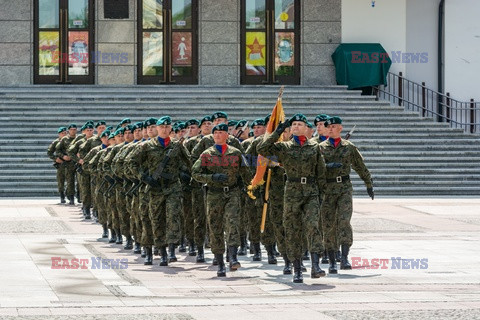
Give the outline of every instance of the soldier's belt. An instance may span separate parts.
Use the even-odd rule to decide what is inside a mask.
[[[345,175],[347,176],[337,176],[336,178],[332,179],[326,179],[326,182],[329,183],[342,183],[350,180],[350,179],[349,175]]]
[[[218,192],[222,192],[227,193],[231,191],[237,190],[238,188],[237,184],[232,186],[226,186],[221,188],[217,187],[206,186],[208,191]]]
[[[311,183],[315,183],[317,179],[314,177],[287,177],[287,181],[290,182],[294,182],[304,184]]]

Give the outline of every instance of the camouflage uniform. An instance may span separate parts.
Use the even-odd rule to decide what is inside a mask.
[[[77,188],[79,191],[84,208],[90,208],[91,204],[90,176],[86,173],[82,173],[76,172],[77,182]],[[85,135],[81,135],[77,136],[76,140],[72,141],[72,142],[67,150],[67,154],[77,165],[81,158],[78,155],[80,147],[86,140]]]
[[[58,139],[57,137],[50,145],[48,149],[47,154],[50,159],[54,161],[54,165],[56,169],[56,177],[58,189],[58,191],[62,197],[63,199],[65,191],[66,167],[63,163],[56,163],[56,159],[58,158],[55,154],[56,147],[60,141],[59,137]]]
[[[95,135],[90,138],[84,141],[84,143],[79,147],[78,152],[80,159],[85,159],[86,155],[94,148],[102,144],[100,137]],[[97,194],[95,192],[96,187],[98,182],[102,183],[94,177],[97,175],[90,175],[90,194],[91,206],[93,207],[94,213],[98,212],[95,200],[97,198]],[[98,220],[98,213],[97,218]]]
[[[75,172],[74,163],[71,159],[70,161],[64,161],[63,166],[65,167],[66,177],[66,181],[67,185],[66,194],[69,199],[75,195]],[[56,146],[55,151],[56,157],[62,158],[67,155],[67,150],[71,143],[75,138],[68,135],[63,137],[60,141]]]

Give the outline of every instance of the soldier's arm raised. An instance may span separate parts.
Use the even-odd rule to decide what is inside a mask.
[[[280,136],[281,135],[277,132],[275,131],[269,135],[265,135],[263,141],[258,144],[257,149],[258,154],[260,154],[264,156],[269,156],[274,155],[280,158],[283,150],[283,145],[281,142],[277,142]]]

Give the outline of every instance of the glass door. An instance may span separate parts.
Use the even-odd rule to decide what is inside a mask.
[[[94,84],[94,65],[89,53],[93,51],[94,45],[94,0],[35,0],[35,5],[34,64],[35,73],[34,78],[34,83],[51,84]]]
[[[139,54],[138,73],[138,84],[197,84],[197,58],[198,54],[197,41],[197,0],[139,0],[138,19],[139,23],[138,32],[138,50]]]
[[[241,84],[300,84],[300,0],[242,0],[241,25]]]

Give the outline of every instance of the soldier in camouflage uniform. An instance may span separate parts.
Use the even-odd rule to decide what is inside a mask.
[[[183,145],[183,141],[172,141],[169,135],[172,129],[170,117],[166,116],[161,118],[157,122],[157,127],[158,137],[147,142],[134,150],[128,158],[128,164],[132,172],[139,172],[138,177],[147,185],[147,189],[151,196],[149,207],[150,217],[153,229],[155,246],[160,249],[161,257],[160,266],[167,266],[169,262],[173,262],[177,261],[175,254],[175,247],[180,243],[181,235],[182,200],[178,195],[181,191],[181,185],[179,179],[181,167],[183,163],[187,168],[191,168],[190,155]],[[167,257],[166,246],[168,245],[170,255]],[[142,173],[141,168],[146,168],[146,172]]]
[[[202,184],[195,180],[191,181],[192,190],[191,194],[192,200],[192,214],[194,218],[194,241],[197,247],[198,253],[196,259],[197,264],[205,262],[204,253],[204,245],[207,226],[205,208],[205,201]],[[187,150],[191,152],[198,142],[205,136],[211,133],[211,128],[212,124],[211,120],[211,116],[204,116],[200,122],[200,134],[199,134],[188,139],[184,144]]]
[[[215,256],[218,263],[218,269],[217,276],[222,277],[226,275],[226,273],[223,257],[225,249],[224,231],[226,234],[226,239],[229,254],[230,270],[235,271],[241,266],[237,259],[237,251],[240,244],[239,220],[240,212],[240,188],[238,183],[240,175],[244,185],[248,185],[252,176],[248,166],[243,165],[242,160],[243,155],[239,150],[226,144],[229,137],[227,125],[223,123],[218,125],[213,128],[213,133],[214,145],[203,152],[192,168],[192,175],[197,181],[207,184],[207,217],[210,233],[210,239],[211,249]]]
[[[238,253],[239,256],[243,256],[247,254],[248,243],[247,241],[248,229],[249,227],[247,214],[245,211],[245,204],[247,200],[248,196],[246,193],[242,193],[240,200],[240,232],[241,244]],[[233,132],[234,135],[237,136],[239,141],[244,149],[246,151],[253,138],[251,139],[247,136],[250,131],[249,127],[245,125],[247,125],[247,120],[241,119],[243,120],[238,121]],[[238,136],[240,130],[245,129],[240,134],[240,136]]]
[[[304,282],[301,267],[301,261],[303,249],[303,233],[307,236],[309,250],[311,254],[312,262],[311,275],[313,279],[326,275],[319,265],[319,254],[323,252],[323,245],[318,223],[319,219],[319,194],[325,187],[325,164],[318,145],[307,140],[305,135],[308,121],[304,115],[296,114],[293,118],[280,124],[274,132],[264,138],[257,148],[258,152],[265,156],[277,156],[284,168],[287,176],[287,181],[285,187],[285,196],[283,222],[285,230],[286,244],[286,252],[289,260],[293,261],[294,267],[293,282],[299,283]],[[290,125],[293,139],[283,142],[277,142],[284,129]]]
[[[64,160],[61,158],[56,156],[55,153],[56,147],[60,140],[67,135],[67,127],[61,127],[57,130],[58,138],[53,141],[50,145],[47,152],[48,157],[54,162],[54,166],[56,169],[56,177],[58,189],[60,196],[60,202],[65,204],[65,186],[66,172],[65,167],[63,164]]]
[[[353,143],[341,138],[342,124],[342,118],[335,116],[326,121],[325,125],[328,129],[328,139],[320,144],[319,146],[326,163],[326,186],[324,200],[321,207],[321,215],[324,228],[324,234],[325,246],[328,252],[330,265],[329,268],[329,273],[337,273],[335,257],[335,250],[340,245],[342,249],[340,267],[343,270],[350,270],[351,266],[348,260],[349,249],[353,242],[353,234],[350,222],[353,210],[352,201],[352,185],[350,181],[350,174],[352,167],[366,184],[368,195],[374,200],[373,182],[370,173],[364,163],[363,157]]]
[[[74,164],[71,158],[67,154],[67,150],[71,142],[76,138],[77,130],[77,126],[74,124],[70,124],[68,127],[68,135],[62,138],[58,144],[56,145],[55,152],[56,157],[63,160],[63,166],[65,167],[66,175],[66,182],[67,184],[66,195],[70,205],[74,205],[75,185],[75,171]]]

